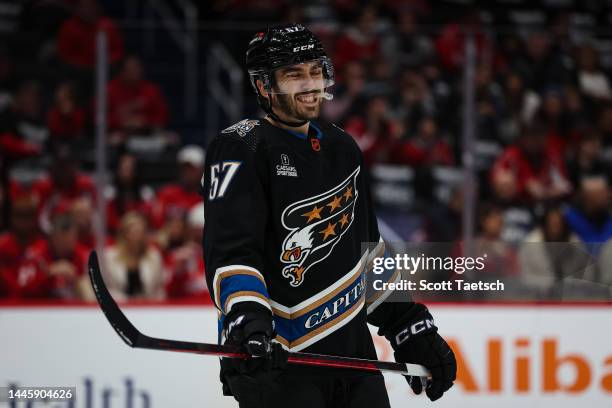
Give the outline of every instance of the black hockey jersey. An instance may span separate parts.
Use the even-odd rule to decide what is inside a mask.
[[[202,181],[205,198],[205,219],[204,241],[207,282],[215,304],[220,311],[220,329],[223,317],[238,302],[254,300],[273,311],[277,340],[290,350],[370,358],[376,357],[371,337],[366,324],[365,273],[369,261],[375,256],[381,256],[384,246],[379,234],[369,195],[361,153],[351,136],[335,125],[319,122],[310,122],[308,136],[276,127],[264,119],[245,119],[222,131],[211,143],[207,151],[205,174]],[[368,242],[379,243],[367,247]],[[223,343],[223,332],[218,340]]]

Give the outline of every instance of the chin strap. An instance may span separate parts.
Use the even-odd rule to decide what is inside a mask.
[[[275,121],[283,124],[290,127],[300,127],[307,123],[309,121],[291,122],[285,121],[281,119],[274,113],[272,109],[270,109],[268,113],[267,111],[269,117],[270,117]]]

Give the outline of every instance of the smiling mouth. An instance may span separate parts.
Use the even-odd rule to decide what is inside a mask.
[[[311,93],[306,93],[297,95],[296,98],[298,102],[309,104],[313,104],[319,101],[319,92],[309,92]]]

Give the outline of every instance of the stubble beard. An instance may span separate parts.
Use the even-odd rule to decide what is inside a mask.
[[[324,99],[319,96],[319,100],[317,105],[313,107],[308,107],[300,106],[299,102],[296,102],[295,95],[283,94],[276,94],[273,98],[277,102],[275,107],[286,116],[289,120],[306,121],[316,119],[320,116],[321,105]]]

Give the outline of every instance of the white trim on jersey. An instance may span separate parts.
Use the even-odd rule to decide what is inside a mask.
[[[367,306],[367,313],[368,315],[375,311],[377,307],[385,301],[390,295],[393,291],[393,290],[388,289],[373,302]],[[396,278],[393,281],[393,283],[398,283],[401,279],[401,273],[399,273],[399,270],[396,270],[395,273]]]
[[[256,296],[239,296],[232,298],[227,304],[225,314],[229,314],[233,305],[240,302],[250,301],[258,303],[264,306],[272,312],[271,308],[269,303],[261,298]]]
[[[250,272],[258,277],[263,283],[267,288],[265,280],[263,276],[259,270],[250,266],[237,264],[216,268],[213,280],[213,294],[212,298],[215,304],[219,310],[223,311],[223,305],[220,304],[220,293],[217,292],[220,290],[220,285],[221,281],[224,277],[223,275],[233,271],[239,271],[241,270]]]
[[[354,277],[358,270],[360,270],[364,268],[369,251],[366,250],[356,265],[346,274],[333,284],[322,291],[292,307],[285,306],[270,299],[270,303],[272,307],[290,315],[295,314],[303,309],[307,308],[334,291],[338,288],[348,283],[350,279]]]
[[[312,337],[306,341],[297,346],[290,348],[281,343],[284,349],[295,352],[300,351],[306,348],[341,328],[350,322],[362,309],[365,302],[363,296],[354,310],[347,315],[343,317],[341,321],[335,324],[328,329]]]

